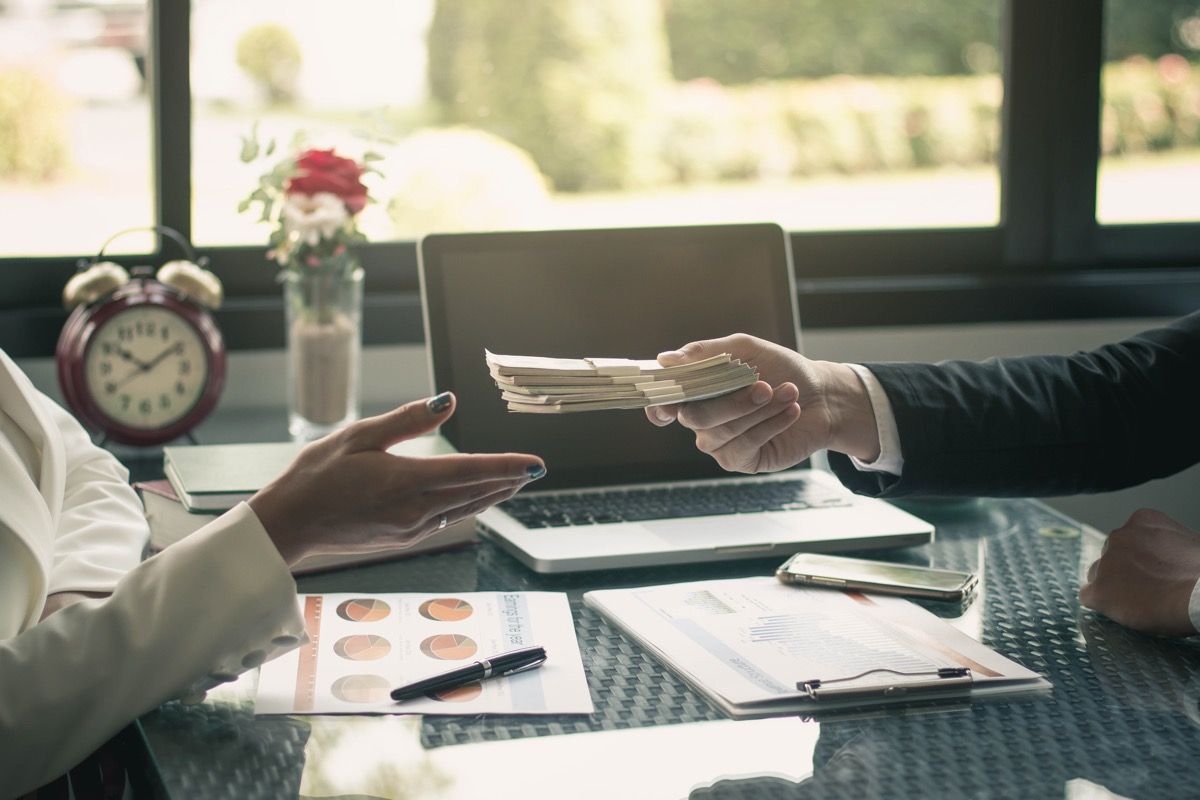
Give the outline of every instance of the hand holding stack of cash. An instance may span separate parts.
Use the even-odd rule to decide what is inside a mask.
[[[653,360],[610,358],[569,359],[500,355],[485,351],[487,366],[511,412],[551,414],[610,409],[629,409],[706,399],[729,393],[754,383],[759,376],[753,368],[726,353],[688,364],[666,367]]]

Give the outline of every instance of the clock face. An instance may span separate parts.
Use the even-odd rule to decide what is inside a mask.
[[[161,307],[135,306],[115,314],[94,332],[85,355],[84,372],[87,390],[99,410],[111,419],[132,429],[153,430],[166,427],[184,417],[202,396],[209,377],[206,351],[199,333],[182,317]]]

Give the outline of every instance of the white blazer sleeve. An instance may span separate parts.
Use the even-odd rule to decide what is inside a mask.
[[[122,579],[109,599],[76,602],[0,645],[0,775],[5,777],[3,789],[18,794],[33,789],[73,766],[130,721],[171,698],[210,687],[297,645],[305,635],[292,577],[256,516],[244,503],[191,536],[141,564]]]
[[[65,479],[63,503],[55,535],[53,562],[49,578],[48,594],[65,591],[111,591],[119,579],[139,563],[149,532],[140,501],[128,482],[128,471],[108,452],[92,444],[89,436],[72,416],[44,395],[38,396],[61,435],[65,459]]]

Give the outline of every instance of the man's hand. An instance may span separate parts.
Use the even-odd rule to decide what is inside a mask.
[[[859,378],[844,364],[812,361],[791,350],[743,333],[718,339],[693,342],[676,351],[661,353],[657,360],[664,366],[683,364],[727,352],[756,368],[761,380],[737,392],[710,400],[646,408],[647,419],[661,427],[675,421],[696,432],[697,448],[711,455],[726,471],[753,473],[790,468],[822,448],[834,449],[870,462],[879,455],[879,437],[868,395]]]
[[[286,472],[247,501],[289,565],[315,553],[360,553],[407,548],[446,525],[480,512],[508,498],[528,482],[545,474],[544,464],[536,456],[521,454],[459,454],[420,458],[392,455],[385,451],[394,443],[434,430],[453,413],[454,397],[448,393],[428,400],[411,403],[379,416],[365,419],[305,447]]]
[[[1191,594],[1200,575],[1200,532],[1189,529],[1161,512],[1142,508],[1135,512],[1124,525],[1109,534],[1100,558],[1089,567],[1087,581],[1080,589],[1080,600],[1083,605],[1133,629],[1165,635],[1189,635],[1197,632],[1191,622],[1188,611]]]

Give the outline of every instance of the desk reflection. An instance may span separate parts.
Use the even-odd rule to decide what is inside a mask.
[[[300,788],[302,798],[359,795],[390,800],[473,800],[513,796],[514,784],[519,785],[522,800],[589,800],[682,798],[724,781],[767,775],[793,786],[810,776],[821,725],[795,718],[742,721],[717,721],[455,745],[427,749],[422,745],[420,717],[315,717],[305,720],[310,727]]]

